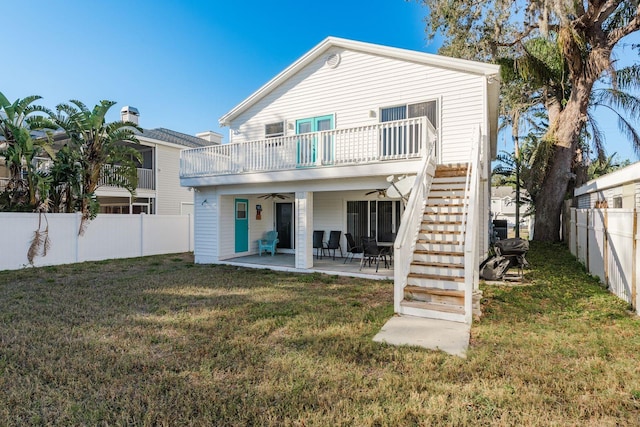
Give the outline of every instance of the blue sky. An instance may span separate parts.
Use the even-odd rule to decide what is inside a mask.
[[[393,0],[371,0],[364,2],[344,0],[326,0],[322,2],[245,0],[121,1],[37,0],[7,1],[2,5],[3,57],[0,69],[0,90],[11,100],[34,94],[43,96],[42,104],[51,108],[70,99],[78,99],[91,107],[102,99],[117,101],[109,120],[118,120],[121,106],[130,105],[139,109],[141,126],[147,128],[163,127],[190,134],[210,129],[222,133],[227,141],[227,128],[218,128],[218,119],[286,67],[329,35],[421,51],[435,53],[439,45],[428,43],[425,37],[423,20],[427,10],[415,1]],[[629,158],[636,159],[628,143],[613,143],[609,149]],[[498,148],[510,150],[511,144],[501,138]],[[615,125],[609,120],[605,126],[609,133],[615,133]]]

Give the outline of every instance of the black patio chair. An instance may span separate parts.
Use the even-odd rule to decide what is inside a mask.
[[[342,259],[343,255],[340,243],[341,235],[341,231],[330,231],[330,235],[329,240],[326,244],[325,249],[327,249],[327,253],[328,251],[333,250],[333,260],[335,260],[335,257],[336,249],[340,249],[340,256]]]
[[[324,241],[324,230],[314,230],[313,233],[313,247],[316,251],[316,258],[321,259],[324,254],[324,248],[325,250]]]
[[[377,243],[376,238],[364,237],[362,238],[363,246],[363,257],[360,264],[360,270],[361,270],[365,262],[368,262],[370,267],[372,262],[376,262],[376,272],[378,272],[380,260],[384,260],[385,268],[388,268],[386,253],[380,250]]]
[[[351,233],[345,233],[345,237],[347,242],[347,255],[345,258],[344,262],[345,264],[348,260],[352,261],[353,259],[354,254],[359,254],[363,253],[363,249],[361,246],[357,246],[353,237]]]

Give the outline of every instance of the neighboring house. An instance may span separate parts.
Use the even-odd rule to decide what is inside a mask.
[[[640,209],[640,162],[638,162],[602,176],[596,179],[589,181],[582,186],[574,190],[574,206],[580,209],[585,209],[597,207],[619,208],[630,209]]]
[[[141,153],[141,161],[138,168],[138,182],[135,196],[131,196],[127,189],[109,186],[103,181],[96,192],[100,205],[100,213],[133,214],[145,213],[149,214],[172,215],[193,214],[193,192],[189,189],[181,186],[179,177],[180,159],[180,151],[185,148],[201,147],[220,144],[223,136],[210,130],[193,136],[163,128],[155,129],[143,129],[142,133],[136,134],[140,144],[128,144]],[[124,106],[121,111],[122,120],[139,124],[139,112],[135,107]],[[4,159],[0,159],[0,191],[3,191],[9,179],[9,172],[4,163]],[[65,143],[66,135],[62,132],[57,132],[54,136],[54,148]],[[48,158],[35,158],[45,169],[52,161]]]
[[[498,66],[330,37],[323,41],[221,118],[219,123],[230,128],[230,143],[211,147],[187,149],[181,153],[181,185],[195,189],[195,259],[197,263],[222,263],[258,253],[258,241],[268,230],[278,230],[278,252],[294,254],[296,271],[310,271],[314,264],[313,230],[324,231],[326,240],[331,230],[341,230],[343,251],[348,247],[344,235],[351,232],[358,245],[366,235],[394,246],[395,309],[398,313],[470,322],[473,302],[477,307],[477,265],[488,249],[490,195],[489,168],[496,151],[499,81]],[[405,176],[416,177],[407,203],[388,197],[389,181]]]
[[[132,147],[140,152],[142,159],[138,169],[138,181],[135,198],[124,188],[112,187],[104,184],[99,187],[96,193],[100,204],[100,212],[105,213],[142,213],[168,215],[193,214],[193,193],[189,188],[181,187],[179,177],[180,153],[181,149],[207,146],[221,143],[222,136],[214,132],[204,132],[193,136],[163,128],[145,129],[137,135],[140,144],[131,144]],[[121,109],[122,120],[139,124],[139,111],[132,107],[126,106]]]
[[[491,187],[491,211],[493,220],[506,220],[509,229],[514,229],[516,222],[516,192],[514,188],[507,186]],[[521,204],[520,207],[520,227],[525,228],[529,226],[530,221],[530,217],[526,215],[530,208],[530,204],[524,201],[529,196],[525,190],[521,190],[520,195]]]

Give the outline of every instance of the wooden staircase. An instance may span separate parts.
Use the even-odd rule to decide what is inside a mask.
[[[464,250],[463,230],[466,175],[467,165],[438,165],[427,200],[423,217],[404,292],[404,297],[400,304],[403,308],[403,312],[431,318],[465,322]],[[473,296],[473,313],[479,317],[479,304],[480,296],[479,292]]]

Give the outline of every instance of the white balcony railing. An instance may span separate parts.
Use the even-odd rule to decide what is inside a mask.
[[[180,174],[182,178],[254,172],[274,171],[301,168],[373,163],[384,160],[394,160],[413,159],[422,157],[428,147],[435,139],[435,130],[424,117],[349,128],[339,129],[252,141],[189,149],[181,151]]]
[[[137,168],[137,178],[138,180],[137,185],[137,189],[148,189],[155,190],[153,169],[149,169]],[[108,187],[110,186],[104,173],[100,180],[99,186],[104,186]],[[118,165],[111,166],[109,165],[105,165],[104,168],[114,168],[117,172]]]

